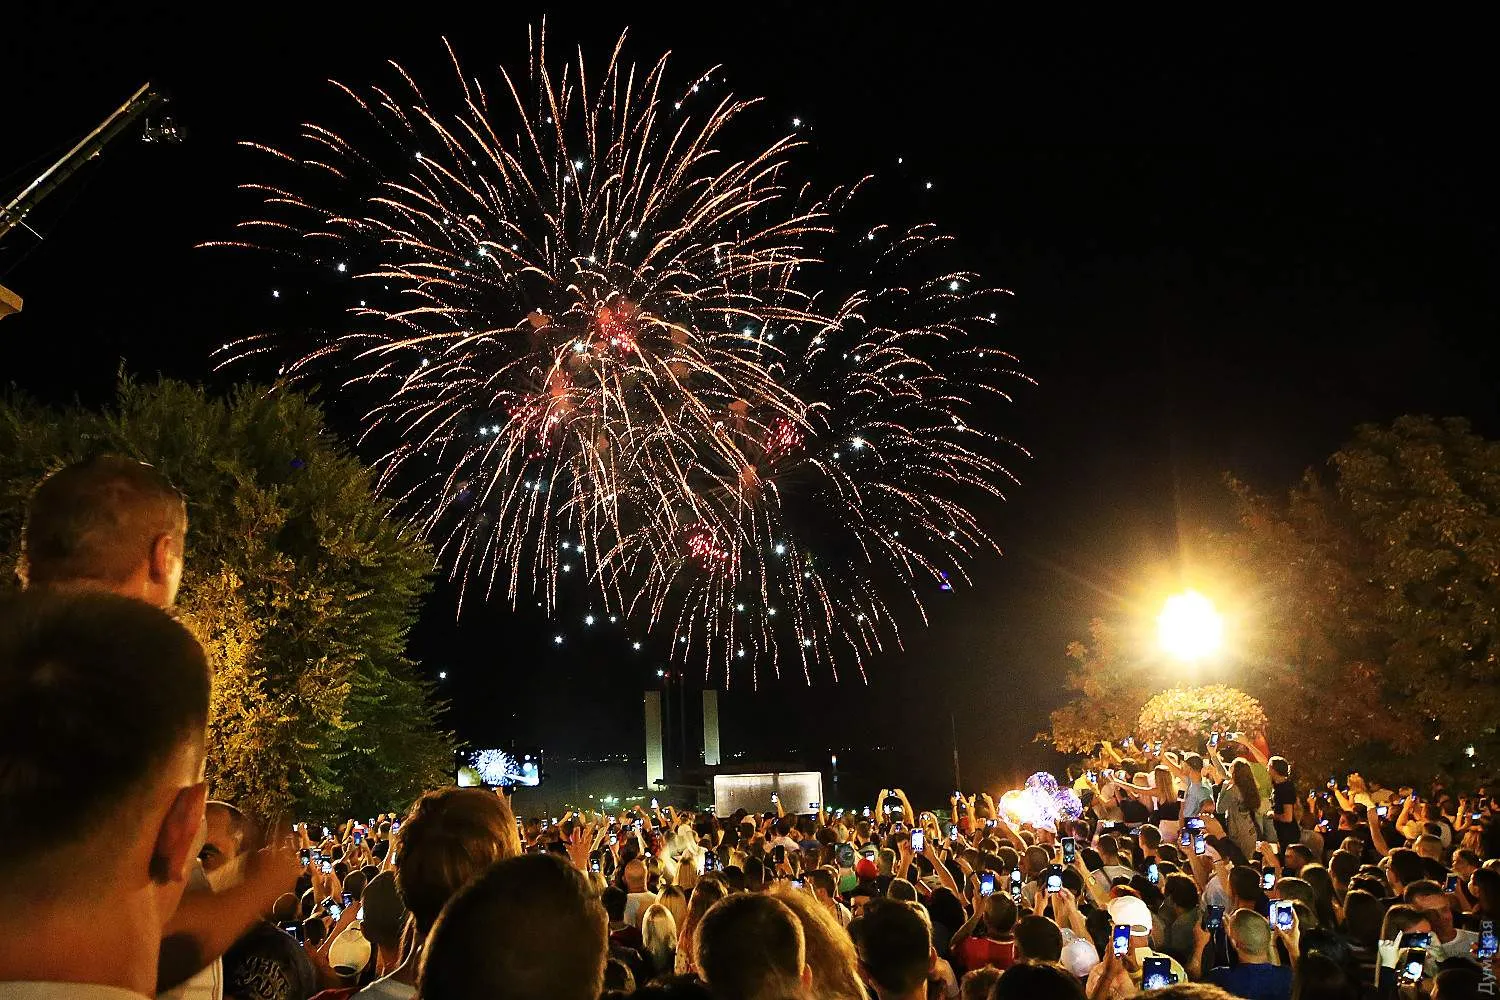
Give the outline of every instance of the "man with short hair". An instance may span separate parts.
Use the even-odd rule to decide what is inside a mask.
[[[25,588],[63,592],[92,591],[112,593],[164,609],[174,606],[183,571],[188,523],[185,500],[165,476],[149,465],[121,456],[101,455],[68,466],[46,477],[30,496],[24,519],[17,575]],[[293,888],[300,873],[294,852],[263,851],[245,855],[240,866],[223,868],[217,886],[195,874],[162,936],[158,989],[173,1000],[222,997],[220,956],[244,933],[255,926],[281,895]]]
[[[737,894],[726,897],[713,905],[703,917],[695,932],[696,964],[713,1000],[753,1000],[769,996],[794,995],[811,984],[811,969],[807,966],[804,932],[800,921],[790,908],[771,894]]]
[[[953,934],[949,947],[950,958],[964,971],[970,971],[986,966],[994,966],[1002,971],[1014,963],[1016,947],[1013,931],[1017,920],[1017,907],[1009,895],[998,891],[989,896],[975,898],[975,914]]]
[[[1184,796],[1181,815],[1184,822],[1190,817],[1199,816],[1205,803],[1213,803],[1213,792],[1204,779],[1203,773],[1204,763],[1202,756],[1197,753],[1189,753],[1183,758],[1184,784]]]
[[[417,945],[397,968],[365,989],[361,995],[376,1000],[405,1000],[415,995],[423,945],[445,905],[465,883],[494,862],[516,857],[521,853],[519,836],[509,805],[503,797],[478,788],[445,787],[425,794],[413,805],[397,834],[396,889],[415,929]]]
[[[1427,950],[1433,969],[1444,960],[1456,957],[1472,957],[1479,935],[1474,931],[1458,929],[1455,925],[1451,900],[1439,883],[1427,880],[1419,880],[1407,886],[1404,893],[1404,902],[1423,912],[1432,928],[1433,942]]]
[[[1096,847],[1104,867],[1095,876],[1095,880],[1107,889],[1119,878],[1128,882],[1135,874],[1133,869],[1122,864],[1118,843],[1114,835],[1104,833],[1098,837]]]
[[[180,902],[201,843],[207,787],[204,779],[210,678],[205,656],[197,640],[165,613],[142,602],[107,594],[37,591],[0,601],[0,759],[4,762],[0,795],[0,877],[7,899],[0,911],[0,996],[153,997],[157,991],[157,968],[163,930]],[[57,765],[58,746],[88,765],[88,781]]]
[[[597,1000],[602,991],[607,954],[606,917],[595,893],[582,874],[554,854],[509,857],[487,868],[454,895],[430,933],[421,967],[420,993],[424,1000],[472,1000],[477,997],[504,997],[513,1000]]]
[[[1235,911],[1225,922],[1228,938],[1238,960],[1238,965],[1216,967],[1206,973],[1204,979],[1245,1000],[1290,1000],[1292,988],[1292,969],[1272,962],[1273,937],[1269,920],[1252,910],[1242,908]],[[1195,957],[1190,967],[1200,967],[1204,950],[1211,939],[1211,933],[1200,926],[1195,930]]]
[[[1302,869],[1307,865],[1312,863],[1315,859],[1312,849],[1299,841],[1286,847],[1283,862],[1283,869],[1284,875],[1291,876],[1299,875]]]
[[[853,917],[849,908],[839,901],[835,893],[836,881],[832,872],[825,868],[818,868],[808,872],[808,881],[812,888],[814,897],[838,922],[841,927],[847,929]]]
[[[1404,894],[1407,886],[1423,880],[1425,872],[1421,857],[1416,851],[1401,846],[1388,852],[1389,867],[1386,873],[1387,880],[1391,888],[1392,903],[1398,901]]]
[[[187,518],[184,499],[161,473],[146,464],[122,457],[103,455],[68,466],[45,478],[30,497],[23,526],[17,575],[25,587],[106,590],[164,608],[174,605],[184,565]]]
[[[230,803],[212,799],[205,806],[205,833],[204,844],[199,854],[203,872],[209,876],[226,866],[242,853],[246,823],[243,813]]]
[[[1014,930],[1014,962],[1060,962],[1064,945],[1062,931],[1053,920],[1038,914],[1028,914],[1016,922]]]
[[[911,905],[893,900],[875,900],[867,906],[859,924],[856,945],[861,976],[880,1000],[926,1000],[927,981],[937,959],[928,927]]]
[[[645,863],[640,857],[631,859],[624,867],[623,876],[627,897],[624,919],[627,924],[639,928],[645,910],[658,901],[657,895],[647,891],[647,871]]]

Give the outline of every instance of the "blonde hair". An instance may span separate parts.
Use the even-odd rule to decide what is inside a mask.
[[[676,885],[669,885],[658,894],[657,902],[668,910],[677,926],[681,926],[686,916],[688,908],[688,900],[684,890]]]
[[[652,961],[654,970],[659,974],[671,972],[673,959],[677,944],[678,932],[677,924],[671,911],[661,903],[655,903],[647,908],[642,919],[641,929],[644,949]]]
[[[776,882],[769,892],[789,908],[802,926],[805,944],[805,961],[812,974],[811,995],[826,1000],[866,1000],[867,995],[859,976],[857,954],[848,933],[823,904],[808,892],[790,887],[788,883]]]

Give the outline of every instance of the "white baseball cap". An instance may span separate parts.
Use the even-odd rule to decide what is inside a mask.
[[[1143,900],[1135,896],[1119,896],[1108,903],[1108,913],[1114,925],[1130,925],[1133,935],[1143,936],[1150,934],[1152,927],[1152,916],[1149,908]]]
[[[355,922],[345,929],[330,945],[328,953],[329,964],[341,975],[352,976],[359,974],[370,960],[372,952],[372,945],[363,935],[359,923]]]

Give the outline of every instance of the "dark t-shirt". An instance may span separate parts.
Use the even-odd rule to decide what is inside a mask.
[[[1146,806],[1138,800],[1132,797],[1120,799],[1119,805],[1124,822],[1133,825],[1142,824],[1148,822],[1150,813]]]
[[[1297,793],[1294,782],[1289,779],[1278,783],[1273,782],[1272,797],[1273,812],[1278,815],[1284,806],[1292,806],[1294,818],[1297,799]],[[1284,847],[1299,842],[1301,837],[1300,825],[1294,820],[1285,821],[1277,819],[1274,824],[1278,839]]]
[[[1290,1000],[1292,988],[1292,975],[1290,967],[1273,965],[1266,962],[1216,968],[1209,973],[1207,980],[1237,997],[1247,1000]]]
[[[236,1000],[307,1000],[317,989],[316,975],[309,959],[301,946],[282,930],[268,923],[260,922],[224,954],[224,996]]]

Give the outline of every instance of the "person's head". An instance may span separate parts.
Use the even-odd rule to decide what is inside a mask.
[[[1408,885],[1404,893],[1405,902],[1421,911],[1441,938],[1451,934],[1454,922],[1452,908],[1448,897],[1442,885],[1434,881],[1418,880]]]
[[[619,959],[611,957],[607,960],[603,980],[603,988],[606,995],[613,994],[622,994],[628,996],[636,991],[637,985],[633,972],[627,964]]]
[[[1144,946],[1148,940],[1153,924],[1151,911],[1144,901],[1135,895],[1121,894],[1110,900],[1107,909],[1109,919],[1113,925],[1125,925],[1131,927],[1132,940],[1136,947]]]
[[[1479,1000],[1494,993],[1493,977],[1490,980],[1488,988],[1483,985],[1485,976],[1478,967],[1471,964],[1454,962],[1450,965],[1446,964],[1437,974],[1434,981],[1432,1000]]]
[[[1017,908],[1011,897],[1004,892],[996,892],[985,899],[985,911],[984,920],[986,936],[1002,939],[1012,934],[1017,918]]]
[[[989,995],[990,1000],[1084,1000],[1085,993],[1079,980],[1059,965],[1047,963],[1028,962],[1012,966],[999,976]]]
[[[166,478],[154,468],[132,459],[103,455],[67,466],[42,480],[27,503],[17,575],[25,587],[103,589],[165,608],[175,603],[183,567],[187,521],[185,501]]]
[[[1273,783],[1278,784],[1290,779],[1291,773],[1291,767],[1289,762],[1286,758],[1279,755],[1270,756],[1267,764]]]
[[[806,893],[790,888],[785,882],[778,882],[773,894],[790,909],[802,925],[805,949],[805,963],[811,974],[810,993],[821,1000],[866,1000],[867,995],[859,976],[857,958],[851,938],[828,908]]]
[[[1261,897],[1260,874],[1255,869],[1247,865],[1235,865],[1230,872],[1228,889],[1237,905],[1244,906],[1255,903]]]
[[[514,1000],[596,1000],[601,993],[608,947],[606,915],[582,875],[562,860],[548,853],[510,857],[486,868],[451,898],[428,937],[420,967],[418,994],[426,1000],[471,1000],[475,997]]]
[[[1201,779],[1204,763],[1203,757],[1199,754],[1195,752],[1184,755],[1183,765],[1188,772],[1191,779],[1195,781]]]
[[[1373,948],[1380,938],[1381,927],[1385,912],[1381,899],[1372,893],[1353,888],[1346,895],[1344,903],[1345,932],[1356,945]]]
[[[1490,867],[1481,866],[1474,871],[1470,877],[1470,893],[1477,903],[1479,912],[1490,918],[1500,917],[1500,870]]]
[[[924,986],[935,957],[928,926],[910,905],[898,901],[876,900],[865,908],[856,945],[862,975],[882,999],[908,996]]]
[[[1424,833],[1416,838],[1413,844],[1413,848],[1420,857],[1430,860],[1441,862],[1443,854],[1442,842],[1439,836],[1429,833]]]
[[[243,813],[230,803],[214,800],[206,803],[205,814],[204,843],[198,855],[205,873],[213,873],[236,858],[242,852],[246,825]]]
[[[1057,962],[1061,960],[1063,941],[1060,928],[1053,920],[1039,914],[1028,914],[1017,921],[1014,928],[1015,950],[1017,958],[1032,962]]]
[[[1331,877],[1336,887],[1342,891],[1347,889],[1350,881],[1358,871],[1360,865],[1359,856],[1340,849],[1334,852],[1329,857],[1327,866]]]
[[[1228,937],[1242,963],[1268,962],[1271,937],[1270,923],[1256,911],[1240,907],[1226,921]]]
[[[36,590],[0,600],[0,817],[0,876],[9,904],[0,917],[9,944],[24,951],[29,934],[56,938],[67,929],[50,926],[45,914],[108,913],[111,923],[132,929],[131,946],[145,950],[150,983],[138,983],[140,955],[117,955],[120,974],[145,993],[152,993],[161,928],[174,911],[202,842],[207,785],[204,776],[210,677],[204,651],[195,638],[161,610],[140,601],[105,593]],[[61,764],[59,754],[86,763],[86,775]]]
[[[723,898],[710,908],[695,930],[696,965],[715,1000],[750,1000],[806,986],[812,978],[805,959],[805,941],[802,925],[790,908],[771,894],[740,894]]]
[[[503,798],[483,789],[448,787],[427,793],[415,802],[397,833],[397,886],[405,906],[417,924],[417,932],[425,938],[446,903],[460,887],[492,863],[520,855],[520,844],[511,810]]]
[[[609,920],[612,924],[623,923],[628,901],[628,894],[622,889],[617,886],[607,886],[601,894],[601,902]]]
[[[1193,876],[1179,872],[1175,872],[1167,876],[1163,886],[1163,893],[1173,904],[1179,913],[1186,913],[1199,905],[1200,894]]]
[[[1474,850],[1463,848],[1454,852],[1453,859],[1453,871],[1464,877],[1468,877],[1481,866],[1482,860]]]
[[[1152,775],[1153,794],[1160,803],[1168,803],[1176,800],[1176,793],[1175,784],[1170,769],[1164,764],[1154,768]]]
[[[645,950],[657,964],[659,970],[675,950],[678,934],[676,923],[670,911],[658,902],[649,906],[642,916],[641,931]]]
[[[1108,865],[1114,865],[1119,863],[1119,852],[1117,842],[1114,836],[1110,834],[1102,834],[1097,838],[1096,848],[1103,862]]]
[[[377,874],[365,887],[361,900],[364,915],[361,925],[362,932],[369,941],[387,955],[398,954],[405,920],[405,910],[397,890],[395,872],[385,871]]]
[[[993,966],[985,966],[965,973],[959,983],[959,1000],[988,1000],[995,983],[1000,979],[1001,971]]]
[[[833,873],[825,868],[817,868],[807,873],[808,883],[817,899],[826,905],[830,904],[836,891],[836,881]]]
[[[903,878],[895,878],[888,885],[886,894],[889,898],[906,902],[917,902],[916,888],[911,882]]]
[[[1402,933],[1413,932],[1418,933],[1429,932],[1433,929],[1429,922],[1425,913],[1415,907],[1404,904],[1396,904],[1386,910],[1380,930],[1380,940],[1395,941]]]
[[[1245,806],[1253,815],[1259,812],[1261,804],[1260,794],[1256,783],[1253,769],[1249,761],[1242,757],[1235,759],[1231,767],[1231,780],[1238,792]]]
[[[627,892],[637,893],[646,891],[647,871],[644,861],[639,858],[634,858],[625,865],[623,871],[623,878]]]
[[[1407,885],[1422,880],[1425,870],[1421,857],[1416,851],[1404,847],[1391,850],[1388,856],[1390,864],[1387,876],[1394,893],[1401,894]]]
[[[1298,1000],[1359,1000],[1360,992],[1356,981],[1350,976],[1343,963],[1317,951],[1309,951],[1302,955],[1295,972],[1293,996]]]
[[[1300,872],[1303,867],[1315,861],[1312,849],[1301,843],[1288,845],[1284,853],[1284,867],[1294,873]]]

